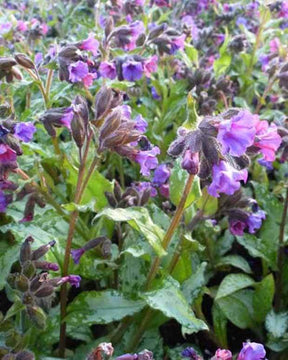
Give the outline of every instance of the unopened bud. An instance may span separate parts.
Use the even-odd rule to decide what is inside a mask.
[[[111,108],[111,104],[113,96],[113,93],[111,88],[106,88],[108,87],[104,86],[97,92],[95,99],[95,102],[94,106],[95,110],[95,114],[96,120],[99,120],[106,115],[107,115]]]
[[[58,271],[59,269],[59,267],[57,263],[52,263],[45,261],[35,261],[34,263],[36,268],[38,269],[45,270]]]
[[[160,35],[167,29],[167,25],[166,23],[162,23],[162,24],[153,28],[150,32],[148,36],[148,40],[150,40],[154,39]]]
[[[46,325],[46,316],[44,312],[40,307],[36,306],[27,306],[27,313],[32,323],[37,327],[41,329],[44,329]]]
[[[14,66],[11,70],[12,79],[13,81],[13,77],[14,77],[18,80],[22,80],[22,78],[23,78],[20,70],[15,67]],[[7,78],[6,76],[7,83],[8,82],[12,82],[10,81],[8,81]]]
[[[27,291],[29,286],[29,282],[28,278],[24,275],[23,274],[19,274],[15,281],[15,288],[18,290],[22,292],[26,292]]]
[[[105,30],[105,34],[106,40],[112,31],[114,27],[114,22],[112,17],[110,16],[106,21]]]
[[[34,297],[30,294],[32,293],[26,292],[23,294],[22,301],[23,304],[31,306],[34,305]]]
[[[40,246],[39,248],[34,251],[33,250],[32,256],[32,260],[37,260],[44,256],[50,249],[50,248],[54,246],[56,242],[57,241],[53,240],[48,243],[48,244]]]
[[[2,142],[3,142],[11,148],[11,149],[15,151],[18,156],[22,155],[23,153],[22,149],[21,148],[20,141],[15,137],[11,134],[6,134],[5,138],[2,138]]]
[[[46,297],[52,295],[54,292],[54,287],[52,285],[46,284],[44,285],[43,285],[40,289],[36,291],[34,295],[39,298]]]
[[[26,55],[22,53],[16,53],[14,57],[18,64],[24,67],[24,68],[31,69],[35,69],[35,65],[31,59]]]
[[[105,192],[105,196],[110,206],[114,208],[117,206],[117,202],[113,194],[109,192]]]
[[[15,289],[15,283],[16,279],[19,274],[17,273],[11,273],[13,274],[9,274],[7,278],[7,282],[12,289]]]
[[[116,180],[114,184],[114,189],[113,191],[115,198],[118,202],[121,200],[122,192],[121,188],[118,182]]]
[[[193,153],[189,150],[186,150],[181,163],[181,167],[185,170],[187,170],[188,173],[192,175],[196,175],[199,171],[199,152]]]
[[[0,71],[2,70],[9,71],[11,67],[12,67],[17,64],[17,63],[14,58],[10,57],[0,57]]]
[[[138,37],[136,41],[136,45],[139,46],[139,47],[144,45],[146,40],[146,36],[144,33],[142,34]]]
[[[17,352],[16,359],[14,360],[34,360],[35,358],[34,354],[31,352],[25,350],[23,351],[22,351],[18,353]]]
[[[20,252],[20,261],[22,264],[26,261],[31,260],[31,243],[35,242],[33,241],[35,240],[31,237],[33,236],[28,236],[30,237],[27,237],[21,247]]]
[[[106,239],[102,244],[101,248],[101,252],[103,256],[103,257],[107,258],[111,256],[111,250],[112,242],[108,239]]]
[[[91,353],[88,355],[87,360],[108,360],[112,357],[114,350],[114,349],[111,343],[100,343],[96,349]]]
[[[138,355],[138,356],[137,360],[153,360],[153,353],[151,351],[144,349],[146,350],[141,351]]]
[[[26,277],[30,279],[31,278],[35,275],[36,269],[34,263],[31,261],[29,260],[25,262],[22,267],[22,272]]]
[[[1,105],[0,106],[0,118],[6,118],[11,115],[12,112],[10,104],[6,103]]]
[[[71,128],[72,136],[77,146],[77,147],[81,149],[84,143],[85,139],[85,132],[84,123],[80,116],[74,115],[74,116],[71,122]]]

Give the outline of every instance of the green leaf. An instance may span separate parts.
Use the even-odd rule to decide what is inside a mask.
[[[253,291],[249,290],[242,290],[229,296],[224,297],[217,300],[217,304],[218,304],[221,310],[225,315],[233,324],[242,329],[250,328],[254,326],[253,311],[253,304],[252,306],[253,298]]]
[[[216,76],[217,77],[225,72],[230,65],[231,63],[232,58],[230,54],[224,53],[224,54],[214,61],[213,66]]]
[[[162,283],[162,287],[152,291],[142,294],[143,299],[147,302],[148,305],[154,309],[158,310],[165,314],[169,318],[173,318],[177,320],[182,326],[185,330],[186,333],[192,333],[208,329],[207,325],[201,320],[196,318],[194,314],[180,289],[179,283],[171,277],[167,277]]]
[[[66,319],[68,324],[75,326],[84,323],[88,326],[94,324],[107,324],[114,321],[118,321],[127,316],[135,313],[141,311],[145,304],[145,302],[141,300],[131,300],[124,298],[122,294],[113,290],[106,290],[98,292],[96,291],[83,292],[74,299],[68,307],[68,311]]]
[[[0,267],[1,271],[0,278],[0,289],[1,291],[4,287],[6,283],[6,279],[14,262],[17,258],[19,254],[20,245],[9,246],[6,242],[1,241],[0,244]]]
[[[188,175],[187,171],[182,169],[180,160],[177,160],[172,171],[170,178],[170,199],[176,207],[179,203],[186,183],[187,179],[189,175]],[[191,204],[201,196],[201,192],[199,178],[195,176],[192,187],[191,191],[188,196],[186,201],[185,208],[189,207]]]
[[[192,46],[192,45],[187,43],[186,45],[185,43],[185,50],[189,58],[193,63],[198,64],[198,53],[197,49]]]
[[[19,298],[17,298],[11,307],[10,307],[5,316],[5,320],[6,320],[20,312],[25,309],[26,309],[26,306],[23,304]]]
[[[249,264],[242,256],[236,255],[229,255],[224,257],[219,260],[216,265],[217,267],[221,267],[226,265],[230,265],[232,266],[240,269],[247,273],[251,274],[252,272]]]
[[[243,274],[229,274],[224,278],[219,287],[217,293],[215,300],[218,300],[234,293],[240,290],[250,286],[253,286],[255,283],[253,279],[247,275]]]
[[[221,347],[226,348],[228,347],[227,334],[227,319],[217,302],[214,302],[212,309],[213,325],[213,327],[215,334],[221,345]]]
[[[188,300],[189,304],[193,304],[194,299],[198,296],[201,291],[206,284],[206,279],[205,275],[207,266],[207,262],[203,262],[198,268],[196,272],[188,279],[182,284],[182,290],[185,297]]]
[[[166,252],[162,246],[162,240],[164,236],[164,231],[157,225],[153,222],[146,208],[140,207],[131,207],[126,209],[112,209],[108,208],[99,213],[94,219],[96,219],[101,216],[105,216],[114,221],[119,222],[128,222],[128,224],[142,234],[143,234],[158,256],[162,256],[166,254]]]
[[[259,283],[256,286],[253,298],[253,303],[255,315],[255,319],[260,322],[264,321],[267,314],[270,310],[271,310],[274,296],[275,288],[274,279],[272,274],[270,274],[267,276]]]
[[[275,338],[279,338],[281,337],[287,332],[288,328],[288,312],[276,313],[273,310],[268,313],[267,318],[266,316],[265,326],[268,332],[272,334]]]

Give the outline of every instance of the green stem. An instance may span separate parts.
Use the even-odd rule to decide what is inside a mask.
[[[54,70],[53,69],[49,69],[46,82],[45,92],[48,99],[49,99],[49,96],[52,83]]]
[[[178,226],[183,214],[185,208],[185,204],[188,196],[191,190],[194,178],[194,175],[189,175],[182,196],[170,225],[163,239],[162,244],[164,250],[167,250],[173,235],[175,231]],[[161,261],[160,257],[156,257],[153,263],[147,279],[146,289],[149,289],[150,286],[157,273]]]

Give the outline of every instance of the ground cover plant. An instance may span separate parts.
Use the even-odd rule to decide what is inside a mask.
[[[288,358],[288,286],[287,231],[288,189],[288,136],[287,107],[288,83],[288,1],[250,1],[228,2],[213,0],[149,0],[1,1],[0,10],[0,353],[0,358],[7,360],[57,359],[122,360],[176,359],[251,360]]]

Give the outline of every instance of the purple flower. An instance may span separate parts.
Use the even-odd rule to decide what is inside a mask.
[[[171,43],[171,48],[170,53],[173,54],[177,51],[179,50],[183,50],[184,48],[186,36],[185,34],[182,35],[173,39]]]
[[[97,78],[97,73],[88,73],[82,80],[83,84],[86,88],[90,87],[92,84],[94,79]]]
[[[32,140],[33,136],[33,135],[36,131],[36,129],[33,123],[31,122],[27,122],[25,123],[17,123],[15,127],[15,136],[24,142],[29,142]]]
[[[248,110],[243,110],[229,120],[225,120],[219,123],[217,140],[221,143],[223,150],[223,155],[228,153],[233,156],[240,156],[244,154],[247,148],[253,144],[256,131],[255,126],[259,117],[252,115]]]
[[[222,349],[218,349],[216,352],[214,358],[213,356],[213,360],[232,360],[232,354],[230,350]]]
[[[71,255],[75,264],[79,264],[80,259],[85,252],[85,249],[81,248],[77,249],[71,250]]]
[[[70,64],[68,68],[69,72],[69,80],[73,83],[82,81],[82,79],[86,77],[89,71],[88,70],[88,65],[85,63],[81,61],[78,61],[75,63]]]
[[[87,39],[84,40],[80,43],[79,48],[79,49],[89,51],[95,56],[97,55],[97,52],[99,47],[99,43],[95,38],[93,33],[90,33]]]
[[[279,50],[281,44],[279,39],[277,38],[275,38],[271,40],[269,44],[270,48],[270,51],[273,53],[277,53]]]
[[[148,124],[147,123],[142,116],[143,115],[139,115],[133,120],[135,121],[135,125],[134,128],[140,132],[145,133],[145,132],[147,129]]]
[[[152,97],[156,100],[160,100],[161,98],[161,97],[157,92],[156,88],[153,86],[151,87],[151,91]]]
[[[192,360],[198,360],[199,358],[196,351],[191,347],[188,347],[182,351],[181,355],[184,357],[186,357]]]
[[[2,190],[1,192],[0,190],[0,213],[4,213],[6,210],[8,203],[12,201],[12,199],[12,198],[7,197]],[[10,199],[11,201],[9,201]]]
[[[256,135],[254,145],[260,149],[260,151],[263,155],[264,160],[269,161],[275,161],[275,154],[279,147],[282,141],[281,137],[278,133],[277,127],[274,123],[270,124],[266,121],[258,121],[256,128]]]
[[[149,176],[150,174],[150,170],[154,169],[156,168],[158,164],[158,160],[156,157],[156,155],[160,154],[160,149],[156,146],[151,149],[152,150],[142,151],[140,150],[135,156],[135,161],[140,164],[141,170],[140,168],[140,173],[144,176]]]
[[[153,183],[159,186],[166,183],[170,176],[170,170],[166,164],[161,164],[156,168],[154,172]]]
[[[112,80],[116,78],[117,73],[116,71],[116,67],[114,63],[110,62],[102,62],[99,67],[99,71],[101,76],[104,78],[108,78]]]
[[[67,107],[64,114],[59,121],[62,125],[66,127],[70,130],[71,128],[71,122],[74,116],[74,112],[72,107]]]
[[[266,352],[263,345],[258,343],[252,342],[246,342],[248,343],[243,343],[243,347],[241,351],[238,356],[237,360],[260,360],[265,359],[266,353]]]
[[[239,219],[234,219],[230,221],[229,222],[229,229],[232,234],[236,236],[243,236],[245,230],[247,226],[246,222],[243,221]]]
[[[11,149],[8,145],[4,144],[0,144],[0,164],[7,164],[13,162],[17,160],[17,156],[15,151]]]
[[[166,184],[162,184],[159,188],[159,192],[163,197],[168,198],[169,198],[170,192],[170,187],[168,183]]]
[[[122,70],[124,79],[128,81],[135,81],[141,79],[141,78],[143,74],[143,67],[141,62],[134,61],[132,60],[127,60],[122,66]]]
[[[39,67],[43,60],[43,56],[42,52],[38,52],[38,54],[37,52],[34,58],[34,61],[37,68]]]
[[[150,195],[151,197],[155,197],[157,195],[157,191],[150,182],[139,182],[137,183],[132,183],[132,187],[136,189],[137,191],[141,193],[148,189],[149,191],[150,189]]]
[[[252,212],[248,218],[248,223],[249,233],[253,233],[260,228],[262,224],[262,219],[263,221],[266,217],[265,212],[262,210],[258,210],[257,212],[253,213]]]
[[[18,20],[17,23],[17,30],[23,32],[27,31],[28,29],[27,23],[21,20]]]
[[[241,16],[239,16],[236,21],[236,23],[238,26],[243,25],[245,27],[247,27],[248,22],[246,18]]]
[[[68,281],[71,285],[76,287],[77,289],[80,285],[81,277],[77,275],[69,275],[68,278],[69,278]]]
[[[259,159],[258,158],[258,162],[261,166],[266,167],[267,170],[273,170],[273,166],[272,161],[267,161],[263,158]]]
[[[212,174],[212,182],[208,188],[208,193],[212,196],[219,197],[219,193],[224,193],[228,195],[231,195],[235,193],[235,191],[239,190],[240,186],[240,182],[242,179],[245,183],[247,181],[248,173],[246,169],[241,170],[237,170],[225,161],[221,160],[217,166],[217,164],[213,165]]]
[[[186,150],[181,163],[181,167],[185,170],[190,174],[195,175],[198,173],[199,169],[199,154],[198,152],[192,153],[189,149],[187,150]]]
[[[4,23],[0,25],[0,33],[1,35],[4,34],[8,33],[11,29],[12,27],[12,23],[8,22],[6,23]]]

